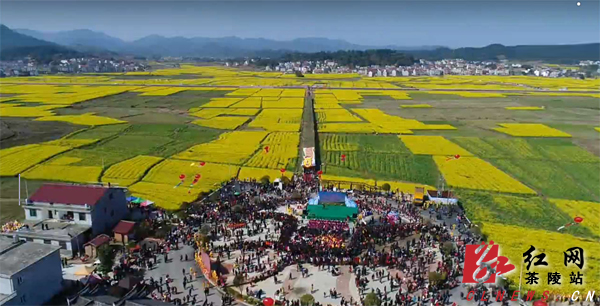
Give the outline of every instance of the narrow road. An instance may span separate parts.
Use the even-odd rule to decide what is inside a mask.
[[[313,98],[314,96],[311,89],[307,87],[305,98],[301,128],[299,151],[299,158],[297,171],[302,172],[302,166],[303,148],[314,147],[316,148],[316,134],[315,127],[316,125],[314,113]]]

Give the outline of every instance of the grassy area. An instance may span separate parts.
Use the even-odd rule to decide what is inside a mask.
[[[18,190],[18,178],[10,177],[2,177],[0,180],[0,223],[3,224],[9,221],[24,219],[24,211],[22,207],[18,205],[18,198],[19,194]],[[42,185],[46,181],[36,181],[21,179],[21,199],[24,200]]]
[[[70,157],[75,157],[83,159],[71,165],[78,166],[102,166],[107,167],[118,162],[140,155],[147,155],[161,157],[167,157],[184,150],[196,144],[208,142],[216,138],[221,133],[215,130],[203,128],[191,125],[175,124],[137,124],[124,127],[121,125],[113,127],[96,127],[74,135],[73,138],[104,138],[104,140],[90,146],[66,152],[53,158]]]
[[[324,170],[326,174],[342,176],[374,178],[421,183],[435,186],[438,176],[438,172],[435,164],[430,156],[413,155],[396,135],[358,135],[336,134],[320,134],[321,162],[325,164]],[[346,156],[342,162],[342,155]]]
[[[509,225],[521,226],[552,231],[557,231],[557,228],[567,223],[572,222],[573,218],[563,211],[553,203],[541,197],[522,197],[461,190],[457,192],[462,205],[466,209],[469,219],[475,222],[494,222]],[[590,229],[583,227],[575,227],[569,231],[572,235],[589,238],[598,238]]]

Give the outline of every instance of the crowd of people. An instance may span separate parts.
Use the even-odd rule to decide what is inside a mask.
[[[459,278],[462,274],[461,261],[464,257],[465,245],[477,243],[479,238],[468,232],[452,233],[453,227],[443,222],[443,218],[451,218],[461,226],[465,219],[459,209],[432,210],[431,221],[427,221],[422,208],[412,204],[410,196],[400,193],[378,193],[355,190],[349,195],[357,204],[363,220],[343,221],[313,220],[306,222],[300,217],[288,213],[286,208],[293,204],[301,203],[319,191],[318,181],[296,176],[281,188],[251,180],[232,180],[199,205],[190,205],[178,225],[168,233],[161,249],[148,253],[151,257],[164,252],[166,261],[169,248],[178,248],[180,242],[202,247],[218,265],[226,261],[233,262],[233,269],[216,269],[217,285],[234,288],[231,276],[241,275],[247,287],[239,292],[260,299],[266,296],[263,290],[252,285],[272,278],[276,285],[283,282],[287,276],[280,273],[288,266],[297,266],[300,275],[306,276],[305,263],[315,266],[320,270],[331,271],[334,276],[345,265],[355,276],[355,285],[359,289],[360,299],[347,298],[332,288],[323,295],[339,300],[341,306],[355,306],[363,304],[365,296],[370,293],[376,294],[382,302],[382,306],[396,306],[459,305],[461,300],[449,291],[460,285]],[[157,285],[156,298],[169,301],[169,288],[161,284],[161,280],[153,280],[152,284]],[[280,302],[286,306],[298,306],[300,301],[287,298],[290,289],[283,286],[277,291],[284,297]],[[381,289],[369,290],[369,285],[376,281],[390,283]],[[484,288],[478,286],[479,297],[485,296]],[[434,280],[430,279],[432,272],[442,276]],[[190,296],[187,302],[193,306],[196,301]],[[387,218],[391,213],[398,218]],[[193,243],[195,238],[201,241],[197,244]]]

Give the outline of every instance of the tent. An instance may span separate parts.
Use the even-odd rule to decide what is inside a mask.
[[[141,203],[140,204],[141,207],[146,207],[154,204],[155,203],[149,200],[146,200]]]

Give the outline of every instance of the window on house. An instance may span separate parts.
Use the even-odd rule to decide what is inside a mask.
[[[37,217],[37,210],[34,209],[30,209],[29,211],[29,215],[32,217]]]
[[[51,244],[51,240],[44,239],[44,244]]]
[[[114,197],[112,193],[109,194],[109,198],[111,201]]]
[[[84,213],[79,213],[79,220],[81,221],[85,221],[86,219],[86,214]]]
[[[26,238],[26,241],[31,242],[33,242],[33,238]]]
[[[107,212],[107,208],[105,206],[104,211],[106,215]]]
[[[22,297],[21,295],[20,301],[21,299],[21,303],[26,303],[26,296],[24,295]]]
[[[17,282],[19,285],[23,283],[23,281],[22,277],[18,277]]]
[[[110,214],[112,218],[114,215],[114,210],[113,211],[112,209]]]
[[[49,219],[53,219],[53,215],[52,211],[48,211],[48,217]]]

